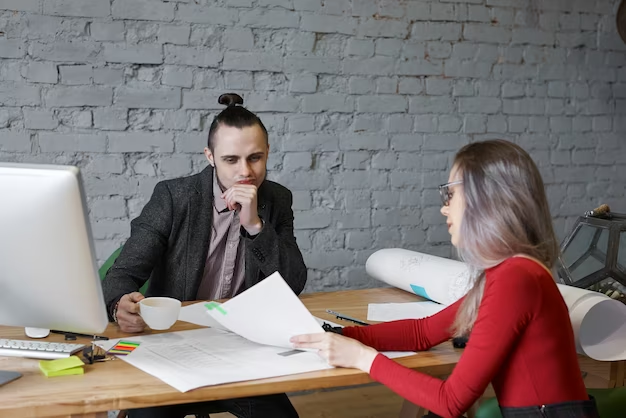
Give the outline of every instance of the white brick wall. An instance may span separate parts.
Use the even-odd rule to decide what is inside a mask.
[[[202,153],[209,124],[221,107],[215,102],[220,94],[232,90],[244,95],[247,107],[261,115],[271,134],[270,176],[293,190],[297,237],[310,270],[308,290],[370,286],[362,265],[369,254],[382,247],[399,246],[449,257],[451,249],[439,210],[437,185],[446,181],[453,153],[466,142],[497,137],[513,140],[531,152],[544,176],[558,233],[562,237],[581,212],[606,202],[617,211],[626,211],[626,49],[614,29],[616,0],[341,0],[222,0],[218,1],[100,0],[0,0],[0,160],[76,164],[83,169],[98,254],[101,261],[127,238],[130,220],[138,214],[158,180],[198,172],[206,166]]]

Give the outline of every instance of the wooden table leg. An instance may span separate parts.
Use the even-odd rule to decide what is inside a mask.
[[[625,386],[626,372],[626,361],[616,361],[612,362],[611,361],[610,372],[609,388],[621,387]]]
[[[404,399],[400,413],[399,418],[422,418],[427,412],[425,409],[410,402]]]

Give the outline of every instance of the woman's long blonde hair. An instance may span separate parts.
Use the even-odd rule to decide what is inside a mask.
[[[559,254],[559,247],[555,235],[543,181],[535,164],[527,152],[517,145],[504,140],[490,140],[468,144],[457,153],[453,166],[461,174],[465,206],[460,231],[458,247],[459,257],[474,269],[474,283],[461,305],[453,325],[454,336],[467,336],[474,325],[482,298],[485,284],[485,269],[492,267],[517,254],[524,254],[537,259],[551,270]]]

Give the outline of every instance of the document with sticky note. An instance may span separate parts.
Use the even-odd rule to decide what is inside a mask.
[[[53,377],[71,375],[77,375],[84,374],[84,364],[82,360],[76,356],[69,356],[71,357],[54,360],[43,360],[39,362],[39,368],[46,377]]]
[[[289,338],[295,335],[314,333],[324,333],[323,329],[287,284],[279,273],[275,272],[265,279],[231,299],[221,304],[214,302],[206,303],[207,313],[225,328],[251,341],[262,344],[280,347],[292,348]]]

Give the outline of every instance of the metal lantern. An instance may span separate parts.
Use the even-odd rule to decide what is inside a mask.
[[[558,274],[560,282],[564,284],[600,292],[626,303],[626,214],[613,213],[607,205],[603,205],[598,208],[587,212],[583,216],[579,217],[571,233],[566,237],[561,246],[561,255],[558,265]]]

